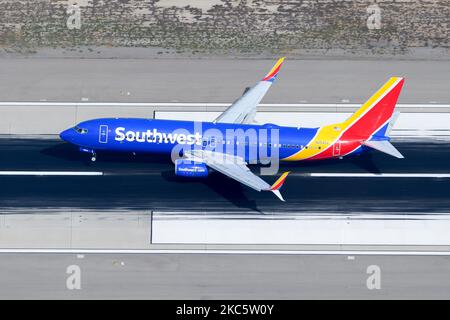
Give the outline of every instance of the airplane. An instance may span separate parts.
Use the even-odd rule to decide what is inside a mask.
[[[61,139],[77,146],[81,152],[91,153],[93,162],[97,159],[96,151],[105,151],[140,153],[158,153],[173,156],[176,149],[177,158],[173,160],[175,164],[175,175],[185,177],[206,177],[211,168],[257,191],[272,191],[280,200],[285,201],[280,192],[282,186],[289,172],[285,172],[271,185],[255,174],[249,169],[248,164],[267,164],[267,160],[275,158],[281,161],[310,161],[358,155],[373,150],[377,150],[397,158],[403,158],[402,154],[390,143],[390,133],[398,115],[394,110],[404,82],[403,77],[392,77],[355,112],[345,121],[316,128],[286,127],[273,124],[258,124],[254,121],[258,105],[275,80],[284,61],[284,57],[279,59],[267,75],[253,87],[246,89],[242,96],[238,99],[212,122],[206,122],[136,118],[103,118],[84,121],[60,133]],[[266,149],[266,153],[251,152],[255,147]],[[209,131],[214,131],[215,135],[205,134]],[[254,131],[255,135],[247,134]],[[259,133],[266,132],[265,136]]]

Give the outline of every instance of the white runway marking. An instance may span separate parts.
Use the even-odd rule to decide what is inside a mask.
[[[146,103],[138,102],[89,102],[85,101],[77,102],[48,102],[44,101],[36,102],[4,102],[0,102],[0,106],[81,106],[85,105],[94,106],[117,106],[148,107],[205,107],[227,107],[231,105],[230,103],[220,103],[202,102],[198,103],[184,102],[150,102]],[[339,108],[347,107],[354,108],[358,108],[363,104],[351,103],[262,103],[257,106],[264,107],[303,107],[312,108],[316,107]],[[429,103],[425,104],[397,104],[396,108],[415,108],[420,109],[431,106],[434,108],[449,108],[450,104],[440,104]],[[81,99],[87,99],[86,97]]]
[[[222,249],[221,250],[195,249],[145,249],[0,249],[0,254],[4,253],[23,254],[222,254],[245,255],[348,255],[355,255],[359,256],[364,255],[369,255],[410,256],[450,256],[450,251],[390,251],[386,250],[382,251],[368,250],[348,250],[344,251],[338,250],[256,250],[238,250],[234,249],[230,250]]]
[[[310,173],[309,176],[314,177],[360,177],[365,178],[369,177],[382,178],[450,178],[450,173],[382,173],[378,174],[372,173]]]
[[[326,177],[358,177],[365,178],[369,177],[382,178],[450,178],[450,173],[382,173],[378,174],[370,173],[305,173],[307,174],[299,173],[293,173],[290,175],[297,176]],[[0,176],[4,175],[5,176],[98,176],[105,175],[105,172],[93,171],[0,171]],[[155,174],[160,174],[159,170],[158,172],[139,172],[139,174],[144,174],[148,175]],[[107,173],[110,174],[131,174],[129,173]]]
[[[1,175],[8,176],[99,176],[103,175],[103,172],[79,171],[0,171],[0,177]]]

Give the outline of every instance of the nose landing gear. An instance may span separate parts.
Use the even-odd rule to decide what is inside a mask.
[[[94,162],[97,160],[97,156],[95,150],[87,148],[80,147],[79,150],[82,152],[89,153],[93,156],[91,156],[91,161]]]

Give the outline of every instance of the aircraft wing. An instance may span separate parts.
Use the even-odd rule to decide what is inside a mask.
[[[272,191],[280,200],[285,201],[282,196],[279,190],[283,184],[289,172],[283,173],[281,177],[271,186],[266,182],[251,172],[246,163],[241,157],[211,151],[199,150],[194,150],[185,155],[195,161],[202,162],[213,169],[245,185],[258,191]]]
[[[258,105],[276,78],[285,58],[281,57],[265,77],[257,84],[253,87],[245,91],[243,95],[237,100],[218,117],[214,121],[214,123],[224,123],[247,124],[255,123],[255,117]]]

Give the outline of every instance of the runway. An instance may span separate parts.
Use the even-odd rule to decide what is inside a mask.
[[[399,141],[393,143],[407,159],[397,159],[375,152],[368,156],[344,160],[288,164],[282,165],[281,171],[288,170],[292,171],[282,190],[286,203],[281,202],[269,193],[253,191],[217,173],[213,173],[206,179],[187,180],[176,177],[171,160],[160,156],[100,153],[97,162],[91,163],[88,155],[80,153],[76,148],[59,140],[47,139],[0,139],[0,180],[4,187],[0,195],[0,212],[21,212],[28,209],[47,209],[70,208],[93,210],[127,210],[186,212],[218,212],[255,214],[312,213],[380,213],[387,214],[450,213],[450,198],[447,193],[450,188],[450,142],[433,140]],[[46,170],[53,174],[44,176],[35,174]],[[275,181],[276,177],[263,177],[270,182]],[[18,170],[26,174],[16,175]],[[4,175],[9,172],[15,175]]]

